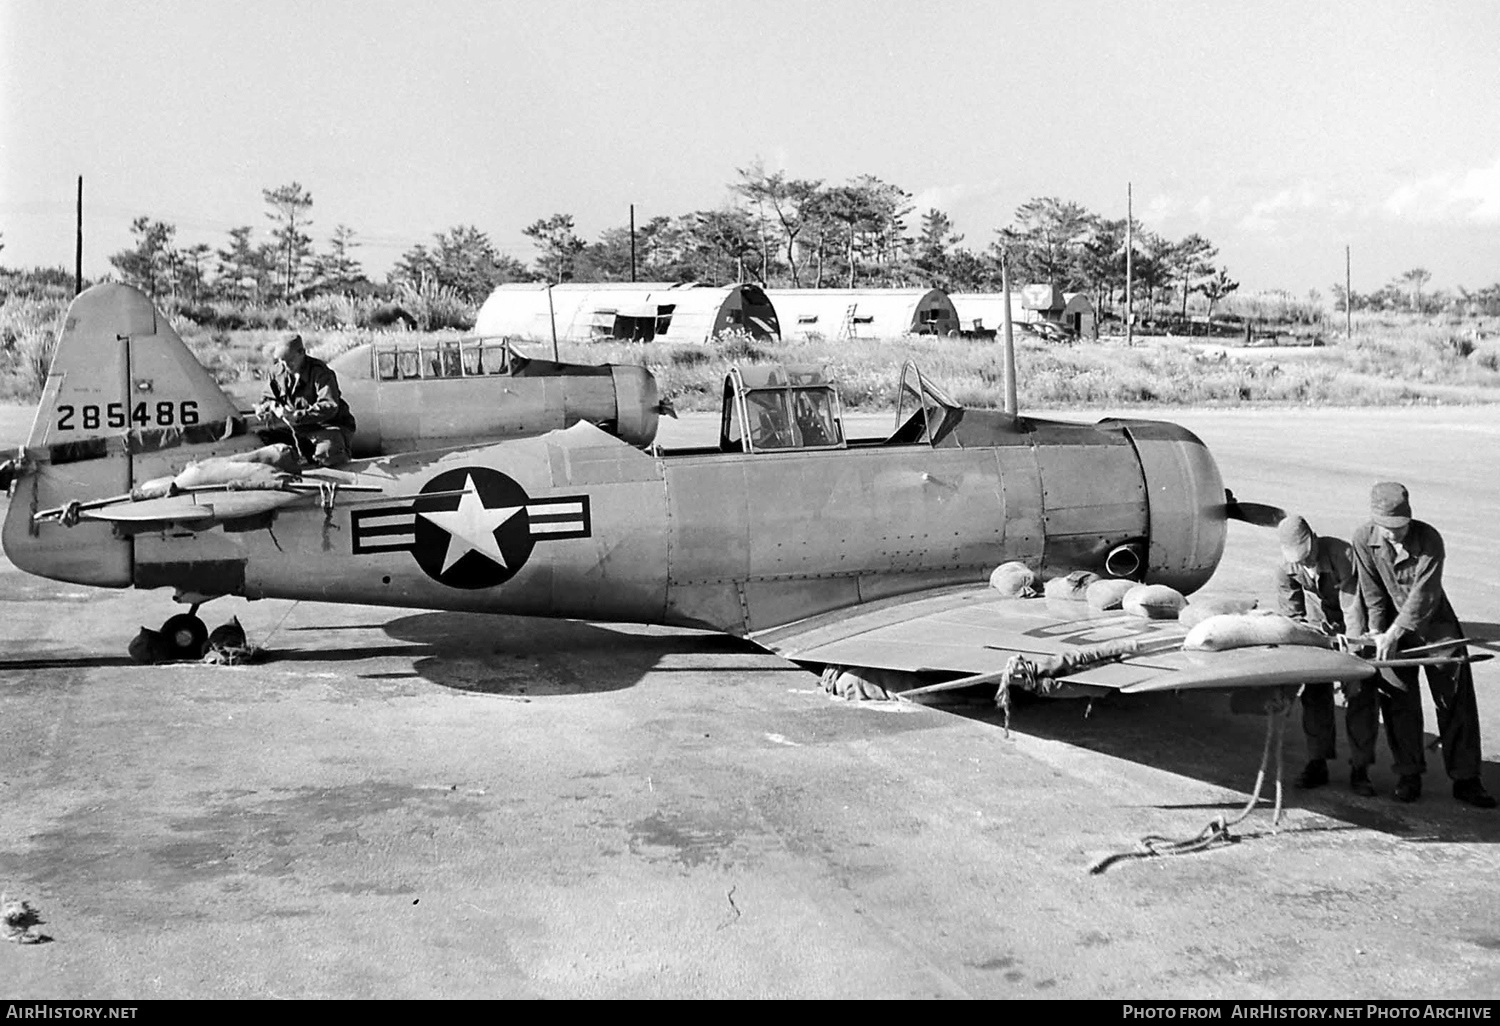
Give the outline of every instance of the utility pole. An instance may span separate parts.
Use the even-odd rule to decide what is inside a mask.
[[[1014,417],[1018,412],[1015,352],[1013,331],[1012,302],[1008,270],[1009,256],[1009,232],[1004,230],[1001,234],[1002,242],[1001,257],[1002,292],[1005,299],[1002,310],[1003,342],[1003,350],[1005,367],[1005,412]]]
[[[637,282],[636,271],[636,239],[634,209],[634,205],[630,203],[630,234],[631,256],[631,283]]]
[[[1355,290],[1350,286],[1349,265],[1349,246],[1344,246],[1344,341],[1349,342],[1355,341],[1355,316],[1352,311],[1355,307]]]
[[[75,296],[83,290],[82,262],[83,258],[83,176],[79,175],[77,181],[76,232],[75,263]]]
[[[560,362],[558,352],[558,339],[556,326],[555,311],[552,292],[553,285],[549,282],[546,288],[549,310],[549,318],[551,329],[554,357],[554,363]]]
[[[1128,347],[1133,346],[1133,204],[1132,183],[1127,182],[1127,228],[1126,251],[1126,338]]]

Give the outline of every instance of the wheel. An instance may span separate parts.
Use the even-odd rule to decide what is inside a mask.
[[[202,657],[208,634],[206,626],[200,618],[191,614],[176,614],[163,623],[161,633],[174,660],[197,659]]]

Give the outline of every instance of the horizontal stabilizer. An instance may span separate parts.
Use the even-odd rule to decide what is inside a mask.
[[[257,515],[285,506],[303,497],[294,493],[274,491],[245,491],[190,495],[115,504],[81,513],[81,518],[120,523],[145,523],[154,522],[177,523],[196,529],[204,529],[216,523]]]
[[[189,522],[213,519],[213,509],[198,505],[191,497],[183,496],[112,505],[97,509],[83,511],[78,515],[83,519],[98,520],[112,522]]]

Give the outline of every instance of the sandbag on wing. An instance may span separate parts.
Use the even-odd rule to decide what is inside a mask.
[[[275,466],[264,463],[243,461],[230,458],[214,458],[191,464],[176,476],[173,482],[177,490],[182,491],[210,487],[221,487],[227,490],[277,490],[286,482],[292,479],[291,475]]]
[[[1185,651],[1220,651],[1264,645],[1288,645],[1327,648],[1335,647],[1332,639],[1283,615],[1268,610],[1210,616],[1192,628],[1182,644]]]

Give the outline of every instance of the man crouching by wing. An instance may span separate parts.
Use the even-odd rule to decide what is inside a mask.
[[[1376,641],[1375,659],[1399,658],[1400,650],[1462,637],[1462,629],[1442,587],[1445,547],[1439,532],[1427,523],[1412,518],[1407,489],[1397,482],[1376,483],[1371,492],[1371,521],[1356,531],[1351,542],[1362,597]],[[1482,758],[1479,720],[1471,667],[1466,662],[1424,667],[1435,707],[1444,760],[1456,800],[1481,808],[1495,808],[1497,800],[1485,790],[1480,777]],[[1404,692],[1380,688],[1380,701],[1398,778],[1394,796],[1401,802],[1415,801],[1421,794],[1421,775],[1425,768],[1423,745],[1423,716],[1416,667],[1390,669],[1405,686]],[[1452,654],[1463,655],[1461,646]]]
[[[1364,635],[1366,619],[1350,545],[1340,539],[1317,536],[1303,517],[1293,515],[1282,520],[1277,529],[1283,560],[1276,573],[1279,612],[1327,635]],[[1309,761],[1294,783],[1300,788],[1314,788],[1329,782],[1327,761],[1336,757],[1335,705],[1333,683],[1309,683],[1302,688],[1302,720]],[[1378,733],[1379,707],[1374,684],[1357,682],[1346,685],[1346,725],[1350,755],[1350,787],[1358,796],[1369,797],[1376,793],[1368,775],[1375,758],[1375,746]]]
[[[292,335],[279,346],[267,380],[266,390],[254,411],[267,421],[267,430],[262,433],[268,441],[292,441],[302,459],[311,457],[311,462],[323,467],[335,467],[350,461],[350,445],[356,426],[352,413],[342,397],[336,375],[323,361],[307,355],[300,335]]]

